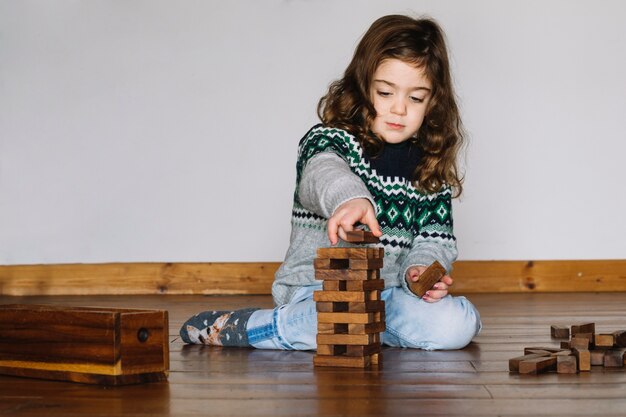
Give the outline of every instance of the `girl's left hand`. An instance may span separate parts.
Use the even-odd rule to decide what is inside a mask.
[[[453,280],[450,276],[446,275],[441,278],[441,280],[434,285],[433,288],[426,292],[422,298],[424,301],[432,303],[437,302],[448,294],[448,288],[453,284]],[[406,274],[406,280],[412,282],[416,282],[419,280],[419,276],[428,268],[425,266],[417,266],[409,268]]]

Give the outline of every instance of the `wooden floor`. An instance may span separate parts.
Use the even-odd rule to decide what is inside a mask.
[[[557,416],[626,415],[626,370],[610,371],[599,368],[577,375],[556,375],[522,376],[508,373],[508,359],[521,354],[524,346],[559,344],[550,339],[549,325],[595,321],[598,331],[626,329],[626,293],[580,293],[554,294],[477,294],[470,297],[481,313],[484,325],[482,333],[466,348],[460,351],[432,352],[385,348],[382,370],[313,369],[311,352],[266,351],[238,348],[185,347],[176,336],[180,325],[188,316],[206,309],[228,309],[248,306],[271,307],[269,296],[178,296],[0,297],[0,303],[40,303],[66,305],[164,309],[170,311],[171,371],[168,382],[113,388],[0,376],[0,415],[23,416],[302,416],[314,415],[333,416],[351,415],[400,416],[406,415]]]

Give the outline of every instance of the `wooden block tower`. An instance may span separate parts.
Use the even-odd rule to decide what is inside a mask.
[[[385,331],[385,306],[380,294],[384,287],[384,282],[380,277],[380,270],[383,265],[384,250],[380,248],[352,247],[350,248],[319,248],[315,262],[316,278],[323,281],[323,290],[314,293],[318,315],[317,353],[314,357],[314,366],[354,367],[359,368],[380,364],[381,359],[381,351],[380,332]]]

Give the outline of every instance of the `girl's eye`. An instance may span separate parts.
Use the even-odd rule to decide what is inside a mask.
[[[424,102],[424,99],[417,97],[412,97],[411,95],[410,100],[416,103],[420,103]]]
[[[386,97],[390,96],[391,94],[390,92],[382,91],[378,90],[380,91],[377,91],[377,93],[379,96]]]

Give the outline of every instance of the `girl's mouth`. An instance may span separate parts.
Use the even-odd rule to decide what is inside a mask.
[[[386,123],[386,124],[390,129],[395,130],[400,130],[404,128],[404,125],[400,124],[393,123],[387,122]]]

